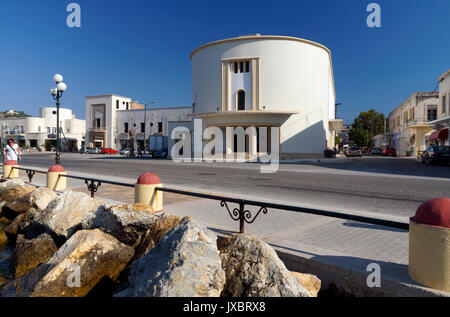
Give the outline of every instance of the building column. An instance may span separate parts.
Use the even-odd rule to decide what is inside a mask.
[[[227,155],[231,155],[233,153],[234,137],[234,132],[233,134],[234,129],[231,127],[226,127],[226,153]]]

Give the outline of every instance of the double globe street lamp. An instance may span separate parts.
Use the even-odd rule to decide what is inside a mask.
[[[51,87],[50,92],[56,102],[57,109],[56,113],[57,117],[57,128],[56,126],[57,132],[57,139],[56,150],[55,163],[59,165],[60,163],[60,125],[59,116],[60,98],[62,97],[63,93],[67,88],[67,86],[63,81],[63,76],[59,74],[55,74],[53,78],[54,81],[57,85],[57,87],[52,88]]]

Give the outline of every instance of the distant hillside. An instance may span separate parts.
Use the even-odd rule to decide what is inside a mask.
[[[30,115],[26,114],[22,111],[18,111],[8,110],[10,111],[6,111],[0,112],[0,118],[12,118],[17,117],[15,118],[26,117],[31,117]]]

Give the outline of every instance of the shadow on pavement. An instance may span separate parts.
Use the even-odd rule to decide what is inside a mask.
[[[367,229],[381,230],[385,231],[396,232],[402,233],[407,231],[401,229],[393,228],[382,226],[370,224],[363,223],[357,222],[353,222],[349,221],[342,224],[344,225],[344,226],[356,228]]]

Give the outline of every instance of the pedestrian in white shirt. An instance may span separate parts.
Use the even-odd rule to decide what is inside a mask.
[[[13,139],[9,139],[8,141],[8,145],[5,147],[4,156],[5,159],[4,160],[5,164],[8,161],[15,161],[20,162],[21,158],[21,154],[19,148],[20,147],[16,144],[15,144]]]

